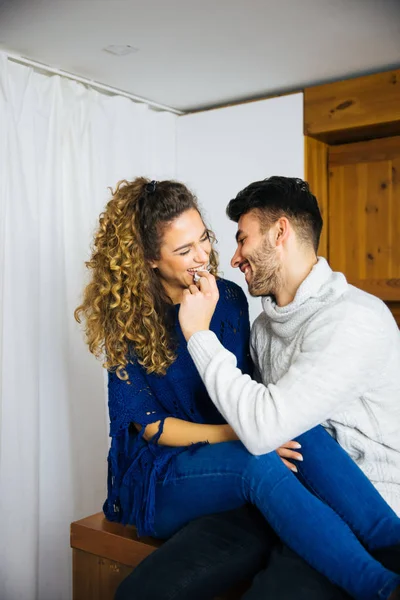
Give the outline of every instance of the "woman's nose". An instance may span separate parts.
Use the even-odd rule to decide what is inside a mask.
[[[197,249],[195,258],[196,262],[203,264],[203,263],[208,262],[209,253],[202,247],[201,246],[197,248]]]

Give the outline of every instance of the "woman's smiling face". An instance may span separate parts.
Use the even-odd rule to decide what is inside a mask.
[[[208,231],[197,209],[192,208],[184,212],[165,227],[160,246],[160,259],[151,263],[152,267],[157,269],[157,273],[168,295],[175,304],[180,303],[183,291],[194,282],[194,273],[198,270],[204,270],[208,267],[210,253],[212,248]]]

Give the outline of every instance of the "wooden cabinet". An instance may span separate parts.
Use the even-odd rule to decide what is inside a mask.
[[[346,143],[354,141],[387,137],[400,134],[400,68],[380,73],[339,81],[332,83],[309,87],[304,90],[304,134],[331,144]]]
[[[328,152],[329,190],[328,228],[329,258],[332,268],[345,273],[349,282],[387,301],[400,301],[400,136],[364,142],[330,147]]]
[[[350,283],[379,297],[386,302],[400,327],[400,139],[399,132],[400,116],[400,71],[386,74],[380,74],[314,88],[305,91],[305,132],[315,136],[305,138],[306,178],[319,201],[324,220],[324,232],[321,240],[320,253],[327,257],[333,269],[344,273]],[[386,87],[383,91],[382,81]]]
[[[162,544],[158,541],[148,538],[139,539],[134,528],[107,521],[102,513],[97,513],[71,524],[71,546],[73,550],[73,600],[113,600],[115,592],[120,582],[143,560]]]

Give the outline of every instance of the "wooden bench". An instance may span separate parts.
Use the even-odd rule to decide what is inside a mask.
[[[142,538],[138,539],[135,528],[107,521],[102,512],[71,523],[71,546],[73,550],[73,600],[113,600],[115,592],[120,582],[145,558],[160,546],[163,542],[150,538]],[[240,598],[247,586],[237,587],[219,600],[236,600]]]

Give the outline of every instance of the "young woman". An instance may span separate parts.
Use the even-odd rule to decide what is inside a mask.
[[[85,317],[87,341],[90,351],[105,358],[104,366],[109,370],[109,405],[112,443],[109,455],[108,497],[103,508],[108,519],[136,525],[139,534],[167,538],[190,520],[203,515],[235,508],[247,503],[255,504],[281,538],[318,570],[354,597],[365,600],[400,598],[400,577],[386,569],[369,555],[362,545],[371,550],[400,542],[400,521],[363,474],[336,442],[319,426],[299,438],[304,459],[301,469],[303,483],[287,468],[276,452],[258,457],[250,455],[213,405],[190,357],[177,318],[183,291],[196,280],[196,271],[208,268],[217,275],[217,260],[210,233],[203,221],[195,198],[184,185],[171,181],[153,182],[139,177],[132,182],[120,182],[100,219],[100,225],[95,237],[92,259],[87,263],[93,277],[85,291],[83,303],[76,311],[76,318]],[[218,278],[220,298],[210,326],[227,349],[236,354],[239,368],[247,373],[251,368],[248,353],[249,326],[247,302],[239,286]],[[343,486],[348,485],[359,493],[349,502]],[[333,477],[326,477],[321,457],[328,466]],[[340,474],[340,488],[335,483],[335,473]]]

